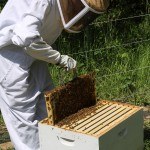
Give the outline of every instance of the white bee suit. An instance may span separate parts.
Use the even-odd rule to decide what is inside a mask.
[[[40,150],[39,146],[38,127],[37,128],[38,121],[46,117],[47,113],[45,108],[45,104],[43,98],[42,91],[47,88],[54,88],[49,75],[46,62],[54,64],[58,63],[63,66],[67,65],[66,64],[66,60],[67,56],[60,55],[58,51],[52,49],[50,45],[54,43],[54,42],[61,33],[63,29],[62,24],[61,26],[60,16],[56,2],[56,0],[9,0],[0,15],[0,83],[0,108],[3,116],[12,141],[14,145],[16,150]]]

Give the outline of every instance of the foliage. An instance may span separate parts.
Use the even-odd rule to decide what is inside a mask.
[[[142,0],[136,0],[138,1],[130,0],[125,1],[119,0],[114,0],[111,5],[109,10],[98,18],[85,30],[79,34],[76,35],[64,33],[57,41],[58,48],[62,53],[69,54],[75,58],[78,62],[78,70],[79,74],[86,73],[86,72],[95,71],[97,75],[96,77],[97,81],[97,91],[99,99],[117,99],[134,102],[136,104],[150,103],[149,101],[150,95],[149,86],[150,88],[150,75],[149,77],[150,69],[150,52],[149,48],[150,32],[149,27],[150,23],[150,15],[144,15],[149,13],[149,5],[148,1]],[[54,66],[54,71],[51,67],[51,71],[54,76],[56,84],[58,83],[58,75],[56,78],[57,72]]]
[[[8,0],[1,0],[0,3],[0,11],[2,9],[7,1]]]

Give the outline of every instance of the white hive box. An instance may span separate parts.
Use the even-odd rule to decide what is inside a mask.
[[[143,150],[143,113],[142,108],[135,106],[115,102],[105,101],[101,101],[95,106],[95,110],[89,114],[85,114],[83,118],[76,119],[72,120],[72,123],[67,122],[66,124],[64,123],[61,125],[49,125],[47,122],[48,118],[39,123],[39,128],[40,142],[41,150]]]

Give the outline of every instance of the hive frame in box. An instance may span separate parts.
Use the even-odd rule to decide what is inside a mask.
[[[59,121],[70,115],[75,113],[81,109],[86,108],[84,107],[89,107],[96,104],[95,84],[95,80],[94,73],[90,73],[92,74],[88,74],[82,75],[76,78],[62,86],[56,88],[50,91],[45,92],[45,96],[46,104],[47,108],[48,118],[49,123],[53,125]],[[84,88],[84,93],[83,91]]]

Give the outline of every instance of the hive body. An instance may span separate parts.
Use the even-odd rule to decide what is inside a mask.
[[[143,115],[142,110],[140,107],[124,104],[107,101],[102,101],[93,106],[88,108],[88,114],[86,109],[77,113],[73,115],[73,117],[70,116],[64,120],[60,121],[59,123],[54,126],[48,123],[46,119],[39,123],[40,142],[41,146],[41,150],[99,150],[143,150]],[[90,109],[91,108],[91,112]]]

